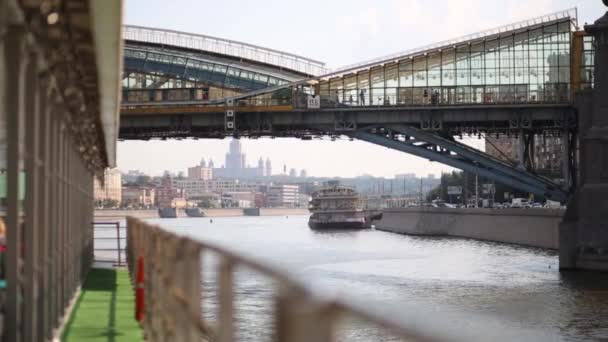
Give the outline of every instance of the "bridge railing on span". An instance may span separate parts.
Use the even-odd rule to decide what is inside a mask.
[[[232,102],[239,106],[253,106],[266,107],[290,105],[298,109],[347,108],[409,107],[432,106],[477,105],[540,104],[566,104],[570,103],[569,87],[559,87],[546,91],[542,97],[533,96],[527,87],[517,87],[500,90],[494,86],[490,92],[489,87],[479,86],[474,93],[456,94],[455,88],[422,88],[418,89],[395,87],[388,87],[375,90],[382,95],[368,95],[369,88],[362,89],[356,88],[349,91],[340,90],[332,93],[328,90],[315,94],[314,90],[290,89],[273,93],[238,99]],[[165,89],[123,89],[123,106],[180,106],[216,107],[224,104],[206,100],[198,88],[167,88]],[[309,96],[314,100],[314,96],[318,96],[318,107],[312,108],[308,104]],[[346,92],[352,93],[347,97]]]

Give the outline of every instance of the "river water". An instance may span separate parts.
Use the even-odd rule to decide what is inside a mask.
[[[431,311],[448,318],[437,329],[472,330],[490,336],[496,331],[508,331],[515,340],[585,341],[594,340],[608,340],[608,275],[581,273],[559,274],[557,252],[552,251],[464,239],[407,236],[374,230],[350,231],[313,231],[308,228],[306,216],[243,217],[207,218],[148,219],[174,232],[217,244],[288,271],[303,281],[333,296],[364,301],[375,307],[402,308],[404,315],[413,315],[416,308],[428,315]],[[237,312],[240,339],[248,341],[267,341],[272,323],[266,319],[271,309],[272,284],[253,273],[240,271],[236,278]],[[387,341],[392,339],[366,326],[352,324],[341,333],[342,341]],[[209,283],[205,286],[211,294],[213,284]]]

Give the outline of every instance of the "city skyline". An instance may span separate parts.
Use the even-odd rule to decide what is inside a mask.
[[[304,170],[307,177],[330,178],[353,178],[363,176],[368,176],[392,178],[396,175],[406,173],[412,173],[419,177],[426,177],[430,174],[437,176],[444,172],[451,172],[452,168],[433,162],[426,162],[431,166],[420,170],[408,168],[400,168],[394,165],[376,164],[375,169],[382,168],[395,171],[380,174],[369,171],[375,167],[363,168],[361,173],[349,172],[343,174],[331,173],[332,166],[344,162],[348,163],[351,156],[341,153],[346,144],[358,144],[364,149],[368,148],[385,150],[397,158],[404,156],[404,153],[396,151],[359,141],[339,141],[319,140],[296,145],[295,147],[296,153],[290,155],[276,154],[270,154],[264,158],[265,163],[270,160],[272,164],[272,175],[276,176],[289,174],[292,169],[296,169],[298,177]],[[180,171],[186,174],[189,167],[201,165],[203,159],[209,168],[209,162],[213,163],[212,169],[219,169],[226,168],[225,158],[231,141],[238,140],[230,138],[221,140],[207,140],[214,148],[198,155],[184,155],[172,156],[177,162],[170,167],[161,159],[146,164],[154,167],[142,167],[140,163],[127,160],[121,163],[121,146],[119,146],[118,153],[119,162],[117,168],[124,173],[135,170],[151,176],[162,176],[167,170],[177,175]],[[326,145],[321,149],[324,153],[318,156],[318,160],[323,161],[317,168],[298,167],[285,161],[290,160],[297,162],[296,157],[302,153],[306,153],[306,143]],[[258,152],[250,154],[258,157],[253,159],[258,161],[254,163],[246,163],[246,168],[255,168],[264,150],[266,143],[271,143],[275,140],[298,140],[292,138],[266,139],[237,139],[245,146],[242,151],[247,151],[249,147]],[[186,143],[196,144],[197,140],[187,141],[165,141],[157,147],[160,153],[171,153],[176,146]],[[477,141],[477,148],[483,148],[481,141]],[[240,178],[234,175],[222,175],[234,178]],[[324,170],[329,172],[314,172],[318,169]],[[423,160],[417,157],[406,155],[406,156]],[[475,146],[474,141],[468,143]],[[146,142],[130,142],[142,144]],[[135,148],[139,144],[133,144]],[[282,162],[276,162],[282,158]]]
[[[329,68],[357,62],[424,45],[576,6],[578,6],[579,25],[594,21],[603,9],[600,2],[594,1],[539,0],[531,4],[526,1],[495,1],[467,0],[459,1],[435,0],[430,7],[428,1],[380,1],[373,3],[356,0],[343,7],[342,2],[329,3],[313,0],[303,3],[295,3],[286,8],[277,1],[267,1],[254,5],[245,2],[229,1],[214,6],[214,12],[205,11],[205,4],[198,1],[184,0],[169,4],[162,1],[153,0],[144,2],[135,0],[127,2],[125,24],[143,25],[218,36],[294,53],[326,62]],[[432,173],[437,175],[452,168],[400,152],[358,141],[340,140],[333,142],[328,138],[324,140],[302,141],[290,138],[262,138],[257,140],[242,139],[243,146],[254,156],[266,156],[273,160],[277,172],[284,167],[307,170],[309,175],[324,177],[353,177],[366,174],[391,178],[394,174],[412,172],[422,176]],[[190,156],[208,155],[216,161],[224,160],[222,156],[228,148],[228,139],[218,140],[127,141],[118,143],[118,167],[122,169],[141,169],[150,174],[160,174],[169,165],[174,169],[186,169],[193,162]],[[306,16],[310,8],[324,8],[315,12],[317,22],[329,22],[332,28],[328,31],[326,25],[311,25]],[[466,139],[467,144],[483,150],[482,140]],[[238,20],[243,25],[225,25],[224,17]],[[181,8],[190,8],[197,16],[178,14]],[[284,8],[280,16],[266,10],[270,8]],[[168,19],[179,15],[182,20],[177,21]],[[158,11],[168,14],[158,17]],[[254,24],[255,30],[248,29]],[[439,12],[435,8],[446,9]]]

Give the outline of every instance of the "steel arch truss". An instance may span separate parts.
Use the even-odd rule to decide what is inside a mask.
[[[451,139],[442,137],[413,127],[402,125],[387,125],[387,126],[367,128],[345,133],[347,136],[415,155],[429,160],[438,162],[497,181],[508,186],[524,191],[544,196],[549,199],[562,202],[567,199],[568,193],[552,181],[506,163],[487,154]]]

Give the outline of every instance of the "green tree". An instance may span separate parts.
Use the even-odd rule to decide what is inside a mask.
[[[149,186],[151,182],[151,177],[147,175],[141,175],[137,177],[135,183],[138,186]]]
[[[116,208],[120,205],[119,201],[112,199],[106,199],[102,201],[102,207],[105,208]]]
[[[211,208],[215,207],[213,202],[208,198],[203,198],[199,201],[198,206],[200,208]]]

